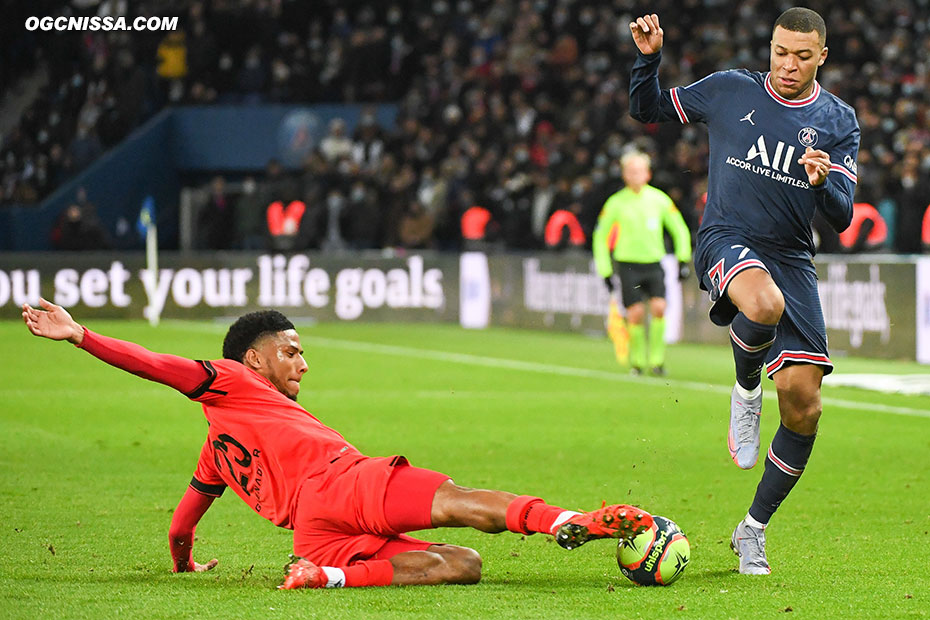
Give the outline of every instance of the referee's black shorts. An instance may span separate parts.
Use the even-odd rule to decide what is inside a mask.
[[[653,297],[664,298],[666,293],[665,284],[665,275],[661,263],[639,263],[617,262],[617,272],[620,278],[622,299],[624,307],[629,307],[636,303],[645,301]]]

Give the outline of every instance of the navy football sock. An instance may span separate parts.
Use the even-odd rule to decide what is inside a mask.
[[[768,350],[774,342],[776,334],[776,325],[766,325],[752,321],[740,311],[730,325],[730,336],[735,362],[737,383],[746,390],[753,390],[760,385],[762,366]]]
[[[796,483],[803,472],[810,456],[816,435],[802,435],[787,429],[784,425],[780,425],[774,436],[765,461],[765,469],[749,511],[750,516],[763,524],[767,524],[771,517]]]

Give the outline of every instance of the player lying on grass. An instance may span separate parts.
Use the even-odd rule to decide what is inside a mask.
[[[150,351],[138,345],[96,334],[75,322],[67,311],[42,299],[41,310],[23,305],[23,318],[31,333],[54,340],[67,340],[105,362],[149,380],[162,383],[201,403],[210,427],[192,480],[173,516],[168,538],[175,572],[202,571],[216,567],[217,559],[201,565],[191,559],[195,527],[217,496],[230,486],[254,511],[277,525],[294,531],[293,548],[298,559],[290,565],[282,589],[300,588],[477,583],[481,574],[481,559],[476,551],[460,546],[426,542],[407,536],[405,532],[442,527],[471,527],[484,532],[544,533],[554,535],[560,545],[569,550],[596,538],[630,538],[651,526],[654,519],[646,512],[628,505],[612,505],[587,513],[568,512],[537,497],[457,486],[447,475],[411,466],[403,456],[369,458],[295,402],[307,367],[297,330],[285,316],[273,309],[242,315],[227,331],[221,360],[198,361]]]

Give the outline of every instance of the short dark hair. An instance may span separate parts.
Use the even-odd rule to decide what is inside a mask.
[[[816,12],[810,9],[802,7],[795,7],[787,10],[778,17],[772,29],[780,26],[789,31],[805,33],[815,31],[818,33],[819,42],[822,47],[825,43],[826,37],[826,26],[822,17]]]
[[[231,325],[224,339],[222,352],[223,358],[242,362],[247,351],[254,346],[259,339],[266,335],[288,330],[295,329],[293,323],[277,310],[263,310],[249,313],[242,316]]]

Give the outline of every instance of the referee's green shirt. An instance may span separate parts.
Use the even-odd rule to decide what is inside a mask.
[[[669,196],[662,191],[650,185],[645,185],[637,194],[627,187],[615,193],[608,198],[598,218],[598,223],[593,235],[592,246],[598,273],[605,278],[614,273],[607,239],[614,224],[618,224],[618,237],[613,253],[613,259],[619,262],[638,263],[659,263],[665,254],[664,230],[668,230],[673,241],[676,257],[681,262],[688,262],[691,258],[691,246],[690,233],[685,221]]]

